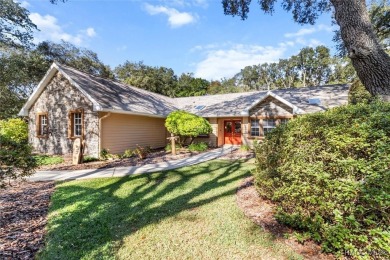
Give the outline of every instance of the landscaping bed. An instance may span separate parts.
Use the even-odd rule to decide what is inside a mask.
[[[1,190],[0,197],[0,259],[34,259],[34,255],[42,248],[45,234],[45,228],[47,221],[47,213],[51,195],[54,190],[54,182],[38,182],[34,183],[26,182],[14,182],[5,189]]]
[[[275,218],[275,212],[276,206],[270,201],[260,198],[255,188],[253,181],[253,177],[249,177],[244,179],[237,191],[236,197],[237,203],[246,216],[259,226],[265,231],[270,233],[274,236],[276,241],[280,242],[285,244],[296,252],[302,255],[306,259],[315,259],[324,260],[337,259],[331,254],[322,253],[320,246],[314,242],[310,240],[303,243],[299,243],[293,234],[293,230],[284,225],[279,223]]]
[[[140,166],[148,164],[152,164],[169,161],[187,158],[202,153],[202,152],[189,151],[188,149],[181,149],[177,151],[177,155],[172,155],[171,153],[161,149],[157,150],[154,150],[150,153],[149,153],[145,159],[139,159],[138,157],[122,158],[111,158],[107,160],[87,162],[77,165],[73,165],[71,158],[66,159],[60,163],[49,165],[44,165],[39,167],[38,170],[72,170],[93,169],[112,168],[117,167]],[[255,154],[251,151],[244,151],[237,149],[219,158],[221,159],[228,159],[232,160],[253,158]],[[206,151],[210,151],[213,149],[209,149]]]

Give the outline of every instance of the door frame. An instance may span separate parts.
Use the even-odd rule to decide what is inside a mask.
[[[226,144],[226,133],[225,129],[227,122],[231,122],[232,124],[232,135],[236,134],[235,133],[235,122],[240,122],[240,127],[241,125],[240,131],[240,135],[238,136],[232,136],[232,138],[239,138],[238,144],[232,144],[235,145],[241,145],[242,143],[242,122],[243,122],[242,118],[236,118],[234,119],[224,119],[223,122],[222,127],[223,125],[223,145]]]

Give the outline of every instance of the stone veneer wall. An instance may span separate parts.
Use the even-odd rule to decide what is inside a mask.
[[[84,155],[89,155],[97,158],[99,154],[99,123],[98,112],[94,112],[92,103],[65,78],[61,73],[57,73],[43,91],[29,111],[29,141],[35,151],[40,153],[66,155],[72,153],[73,138],[68,138],[68,115],[69,111],[82,108],[84,111],[84,138],[86,145]],[[49,129],[50,133],[47,138],[38,138],[36,127],[37,113],[48,112],[48,117]]]

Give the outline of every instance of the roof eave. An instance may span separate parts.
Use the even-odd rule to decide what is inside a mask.
[[[269,97],[272,97],[290,107],[293,109],[293,115],[300,114],[305,114],[306,112],[298,107],[294,105],[285,99],[274,93],[270,91],[268,91],[263,97],[259,99],[254,102],[247,108],[243,111],[241,112],[244,114],[248,114],[249,116],[249,111],[258,104],[264,100]]]
[[[47,85],[58,70],[58,68],[57,64],[53,63],[42,79],[28,99],[18,114],[20,116],[28,116],[28,112],[31,107],[42,92],[45,86]]]
[[[101,107],[97,101],[93,98],[86,92],[68,75],[54,62],[53,63],[43,78],[34,90],[27,101],[17,115],[22,116],[28,116],[28,113],[31,107],[35,102],[40,95],[53,77],[57,72],[59,72],[75,87],[81,92],[92,102],[94,111],[98,111]]]
[[[139,116],[143,116],[157,118],[166,118],[167,116],[168,115],[164,115],[152,114],[139,112],[123,110],[119,109],[113,109],[101,108],[95,111],[102,112],[106,112],[122,114],[133,115]]]

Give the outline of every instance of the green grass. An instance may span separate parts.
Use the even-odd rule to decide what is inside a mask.
[[[240,181],[249,174],[254,165],[242,162],[212,161],[198,165],[160,173],[136,175],[119,178],[110,178],[65,182],[58,184],[52,199],[50,210],[46,246],[39,255],[38,259],[291,259],[300,257],[245,217],[236,204],[235,194]]]
[[[48,165],[52,165],[57,164],[64,162],[64,160],[61,156],[41,155],[35,155],[34,157],[37,162],[38,166]]]

